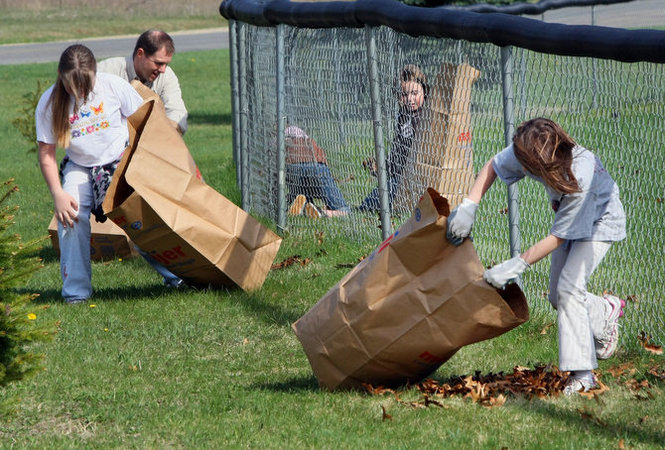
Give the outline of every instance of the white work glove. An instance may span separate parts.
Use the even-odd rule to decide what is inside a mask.
[[[447,227],[447,238],[450,243],[456,246],[460,245],[465,238],[469,236],[473,225],[478,204],[468,198],[464,198],[461,204],[451,212],[448,218]]]
[[[519,277],[524,271],[531,266],[519,256],[515,256],[515,257],[493,267],[484,272],[484,280],[488,283],[497,288],[503,288],[508,282],[513,281]]]

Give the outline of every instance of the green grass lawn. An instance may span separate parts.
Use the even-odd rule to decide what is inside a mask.
[[[170,33],[183,30],[226,27],[228,22],[220,15],[217,9],[221,1],[204,13],[199,8],[192,14],[173,13],[179,9],[171,0],[159,3],[166,5],[162,10],[153,8],[151,17],[146,17],[145,11],[130,10],[130,14],[118,15],[118,7],[83,6],[79,5],[63,6],[62,2],[68,0],[44,1],[43,7],[36,11],[24,8],[2,7],[0,17],[0,44],[35,42],[45,42],[59,40],[69,40],[116,35],[138,35],[148,28],[161,28]],[[137,5],[126,5],[130,8]]]
[[[555,397],[531,400],[509,395],[502,407],[487,408],[462,397],[440,399],[441,406],[413,407],[422,394],[412,388],[401,389],[399,398],[356,392],[327,392],[319,389],[305,354],[290,327],[372,247],[338,238],[315,236],[305,237],[286,236],[275,262],[297,255],[310,263],[271,270],[262,289],[250,294],[237,290],[167,290],[142,259],[93,263],[94,296],[88,304],[68,306],[60,301],[59,261],[47,241],[39,253],[45,264],[24,289],[41,294],[36,301],[50,306],[36,320],[61,320],[61,328],[53,342],[35,346],[45,356],[43,373],[1,390],[2,399],[15,398],[15,409],[0,420],[0,447],[5,448],[339,448],[414,448],[418,446],[444,448],[662,448],[665,437],[663,357],[632,349],[621,349],[613,360],[601,362],[599,373],[610,390],[596,399]],[[190,111],[190,127],[185,139],[207,182],[238,205],[240,200],[232,161],[228,65],[228,51],[177,53],[172,64],[181,79],[184,97]],[[21,207],[14,230],[28,240],[45,235],[53,207],[34,154],[11,124],[24,94],[34,90],[38,80],[53,81],[55,63],[24,66],[0,66],[0,146],[0,181],[13,176],[21,190],[12,200]],[[476,373],[509,372],[516,366],[532,367],[557,361],[556,331],[550,316],[536,315],[529,322],[498,338],[465,347],[432,376],[439,381]],[[633,383],[648,383],[638,391]],[[382,407],[391,418],[384,419]]]

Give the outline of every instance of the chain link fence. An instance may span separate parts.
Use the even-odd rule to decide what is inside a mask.
[[[488,159],[503,148],[518,123],[540,115],[559,122],[579,144],[596,152],[619,186],[627,217],[627,239],[614,245],[591,281],[589,289],[599,293],[607,289],[629,301],[622,337],[623,345],[635,345],[641,331],[651,336],[651,343],[665,344],[665,278],[662,266],[665,237],[665,72],[663,64],[539,53],[519,47],[427,36],[414,37],[385,26],[309,28],[285,25],[262,26],[231,20],[234,108],[239,183],[243,192],[243,208],[273,220],[282,231],[302,236],[321,232],[377,245],[411,215],[411,208],[427,187],[435,187],[455,205],[461,200],[477,172]],[[526,179],[508,190],[499,181],[486,195],[479,208],[473,234],[478,255],[486,266],[502,261],[547,235],[553,216],[541,185]],[[547,258],[527,271],[522,282],[533,314],[555,315],[547,301],[549,262]],[[405,87],[400,78],[403,68],[416,66],[427,79],[426,99],[415,115],[401,101]],[[376,191],[376,208],[366,208],[368,196]],[[306,195],[306,201],[300,205],[298,194]]]

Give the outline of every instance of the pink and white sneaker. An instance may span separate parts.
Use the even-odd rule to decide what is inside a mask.
[[[608,314],[606,320],[606,324],[602,334],[595,339],[595,345],[596,355],[598,359],[608,359],[613,355],[617,348],[619,332],[619,328],[618,319],[624,315],[623,309],[626,304],[624,300],[612,295],[607,294],[603,297],[608,303]]]

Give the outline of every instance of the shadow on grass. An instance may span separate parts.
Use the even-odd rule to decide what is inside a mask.
[[[44,240],[44,243],[40,246],[32,248],[26,249],[22,252],[21,257],[26,259],[37,258],[41,260],[45,264],[59,261],[59,255],[52,246],[50,240]]]
[[[231,114],[226,113],[222,114],[217,113],[211,114],[192,112],[188,115],[188,125],[231,125],[232,121]]]
[[[278,392],[288,393],[301,392],[317,392],[321,390],[319,386],[318,382],[314,376],[302,377],[293,378],[287,381],[271,383],[258,383],[253,385],[253,388],[263,389]]]
[[[268,302],[263,298],[258,295],[249,293],[243,293],[240,295],[224,298],[225,301],[233,301],[247,309],[250,314],[268,324],[276,324],[290,327],[292,323],[299,319],[305,312],[298,309],[285,307],[277,303]],[[221,294],[229,291],[220,291]]]
[[[159,297],[170,290],[159,283],[142,287],[132,286],[94,289],[93,294],[90,300],[98,301],[132,301],[138,298],[144,298]],[[59,303],[63,302],[60,287],[51,289],[39,290],[37,292],[33,289],[29,290],[25,289],[15,290],[19,294],[28,294],[37,293],[39,295],[33,302],[36,304],[46,304]]]
[[[48,245],[41,248],[37,251],[27,256],[40,258],[44,264],[54,263],[55,262],[59,262],[59,255],[52,246]]]
[[[567,410],[545,400],[534,399],[529,404],[529,410],[542,415],[545,419],[553,422],[557,421],[567,428],[572,427],[584,427],[587,432],[610,439],[623,440],[632,446],[637,442],[658,447],[662,446],[665,441],[665,431],[655,426],[650,427],[647,425],[643,427],[634,424],[629,420],[622,420],[620,414],[618,419],[608,420],[595,416],[594,409],[602,410],[602,399],[597,402],[590,400],[580,408],[573,410]]]

